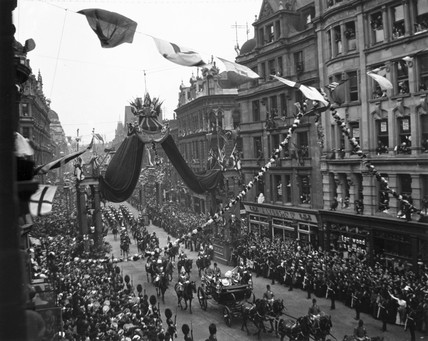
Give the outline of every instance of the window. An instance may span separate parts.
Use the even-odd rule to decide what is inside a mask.
[[[266,43],[269,43],[274,41],[274,28],[273,24],[271,24],[266,26]]]
[[[281,115],[285,117],[287,116],[287,102],[285,93],[281,93],[280,96]]]
[[[351,135],[352,138],[355,138],[357,143],[360,144],[360,133],[359,122],[352,122],[348,125],[350,125]]]
[[[421,178],[421,196],[422,200],[421,204],[421,208],[424,212],[426,215],[428,212],[428,175],[422,175]]]
[[[296,71],[296,73],[300,73],[304,71],[303,53],[301,50],[300,52],[294,53],[294,60]]]
[[[21,115],[26,117],[30,116],[30,109],[28,103],[21,103]]]
[[[255,122],[259,122],[260,120],[260,104],[259,100],[256,100],[252,102],[252,107],[253,121]]]
[[[389,138],[388,135],[388,121],[387,119],[383,119],[381,120],[377,120],[376,122],[377,136],[377,141],[376,154],[378,155],[388,153]]]
[[[310,183],[310,179],[309,175],[299,175],[298,178],[300,190],[300,203],[303,204],[310,204],[311,202],[311,196],[310,187],[311,189]]]
[[[31,138],[30,133],[30,128],[28,127],[22,127],[22,136],[25,138]]]
[[[266,78],[266,67],[265,62],[261,62],[263,63],[260,63],[260,72],[259,74],[262,80],[265,80]]]
[[[271,134],[270,137],[270,143],[269,150],[271,156],[275,150],[279,147],[280,141],[280,135],[278,134]]]
[[[399,182],[400,193],[403,195],[411,196],[412,192],[412,179],[410,174],[398,174],[398,178]]]
[[[276,74],[275,61],[276,60],[272,59],[268,61],[268,63],[269,75],[274,75]]]
[[[272,188],[273,198],[272,198],[274,202],[282,202],[283,200],[283,186],[282,179],[281,175],[273,175],[272,180]]]
[[[281,27],[280,22],[279,20],[275,22],[275,38],[277,41],[280,37],[281,31]]]
[[[348,51],[356,50],[356,36],[355,23],[353,22],[347,22],[345,26],[345,31],[344,33],[347,40],[347,47]]]
[[[349,101],[353,102],[354,101],[358,101],[359,99],[359,86],[358,75],[356,71],[354,72],[350,72],[346,75],[348,75],[349,85]]]
[[[422,139],[421,144],[422,152],[427,153],[428,153],[428,116],[427,114],[419,116],[421,117],[421,135]]]
[[[271,96],[270,99],[270,109],[271,113],[273,116],[277,116],[278,111],[277,96]]]
[[[410,154],[411,152],[411,130],[410,117],[401,117],[397,119],[398,126],[398,130],[399,134],[398,139],[397,153],[402,154]]]
[[[283,75],[283,59],[282,57],[278,57],[277,62],[277,74],[281,76]]]
[[[384,41],[384,29],[382,13],[381,11],[375,13],[370,16],[370,22],[372,35],[371,37],[373,44],[379,43]]]
[[[306,132],[298,132],[297,135],[297,146],[298,150],[297,151],[299,155],[299,157],[309,157],[309,152],[308,133]]]
[[[395,39],[402,37],[405,33],[404,14],[404,7],[403,5],[399,5],[392,8],[392,38]]]
[[[254,157],[259,160],[263,159],[263,152],[262,145],[262,141],[260,136],[256,137],[255,136],[253,142],[254,152]]]
[[[415,0],[417,1],[417,5],[415,6],[416,10],[416,21],[414,25],[415,27],[415,33],[419,33],[428,30],[428,2],[425,0]]]
[[[407,63],[403,60],[399,60],[395,63],[396,67],[397,77],[396,88],[397,94],[408,94],[409,92],[408,71],[408,67]]]
[[[286,203],[291,203],[291,197],[292,199],[291,192],[291,176],[287,174],[286,173],[285,178],[283,191],[284,193],[284,199]],[[427,196],[428,194],[428,188],[427,190]]]
[[[332,47],[331,32],[329,31],[327,31],[327,37],[326,35],[327,40],[327,44],[328,48],[327,53],[327,58],[330,59],[332,58]]]
[[[334,27],[333,31],[335,42],[335,46],[334,44],[335,51],[334,55],[336,56],[342,53],[343,51],[342,46],[341,27],[342,26],[338,26]]]
[[[428,53],[427,53],[419,55],[418,57],[419,77],[419,91],[427,91],[428,89]]]

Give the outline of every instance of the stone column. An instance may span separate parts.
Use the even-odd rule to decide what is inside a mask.
[[[377,203],[376,196],[374,192],[373,180],[373,176],[368,172],[363,171],[365,172],[362,172],[363,180],[362,178],[363,195],[364,213],[367,214],[373,214],[376,210],[377,205],[375,204]]]
[[[77,210],[78,218],[80,233],[82,235],[84,242],[84,248],[85,252],[89,252],[88,228],[86,209],[85,190],[84,186],[79,184],[76,185],[77,193]]]
[[[389,194],[390,198],[389,204],[391,212],[395,215],[398,212],[400,203],[398,199],[396,199],[393,195]],[[388,174],[388,184],[391,189],[397,189],[397,175],[395,174]]]

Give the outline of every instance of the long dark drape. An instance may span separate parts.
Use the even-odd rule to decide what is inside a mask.
[[[132,195],[140,176],[144,147],[144,143],[139,139],[137,135],[130,135],[122,143],[110,162],[104,177],[100,177],[99,181],[100,187],[100,192],[103,198],[112,202],[121,202],[126,200]]]
[[[222,177],[222,172],[218,169],[210,170],[202,174],[195,174],[192,170],[187,164],[177,147],[174,140],[171,136],[168,136],[161,144],[166,154],[173,165],[182,178],[184,182],[190,189],[196,193],[201,194],[207,191],[212,191],[217,187],[218,183]]]

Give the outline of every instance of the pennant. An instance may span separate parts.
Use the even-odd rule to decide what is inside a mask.
[[[98,37],[103,48],[110,48],[115,47],[123,43],[132,43],[137,26],[136,22],[120,14],[114,12],[110,12],[102,9],[86,9],[76,12],[85,15],[90,26]]]
[[[342,105],[345,101],[346,83],[345,85],[346,80],[339,83],[337,82],[330,83],[330,84],[326,86],[327,90],[328,88],[330,93],[330,98],[331,98],[333,102],[337,103],[338,105]]]
[[[80,151],[75,152],[64,156],[60,158],[43,165],[36,167],[34,171],[34,175],[41,173],[41,174],[45,174],[49,171],[60,167],[66,164],[72,160],[78,157],[84,153],[88,150],[92,148],[93,143],[93,139],[92,138],[90,145],[86,148]]]
[[[394,89],[392,84],[388,79],[384,77],[372,72],[373,71],[368,71],[367,74],[369,76],[375,80],[378,83],[382,90]]]
[[[220,67],[220,72],[219,76],[218,83],[221,88],[227,89],[236,88],[243,84],[254,80],[260,78],[260,76],[249,68],[243,65],[229,61],[219,57],[217,57],[225,67]]]
[[[305,97],[311,100],[318,101],[322,103],[327,106],[330,104],[328,102],[324,97],[316,88],[309,86],[304,85],[293,81],[291,81],[275,75],[271,76],[290,87],[292,87],[298,89],[302,92]]]
[[[29,203],[29,207],[30,213],[34,216],[41,216],[49,213],[52,211],[52,207],[53,199],[57,189],[57,186],[43,185],[39,185],[38,190],[31,197]]]
[[[177,44],[153,37],[152,37],[160,54],[165,58],[170,61],[183,66],[196,66],[200,67],[206,65],[206,63],[200,54],[192,49],[177,45]]]

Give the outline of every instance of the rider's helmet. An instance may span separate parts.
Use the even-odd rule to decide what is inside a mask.
[[[180,271],[181,275],[185,275],[186,273],[184,266],[182,266]]]

